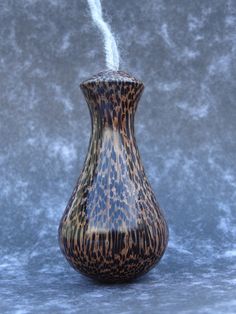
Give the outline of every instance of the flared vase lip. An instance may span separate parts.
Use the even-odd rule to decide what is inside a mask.
[[[144,86],[143,82],[130,74],[124,71],[120,70],[116,71],[112,70],[103,70],[92,76],[81,83],[80,86],[82,88],[87,86],[91,84],[110,83],[115,83],[120,84],[124,83]]]

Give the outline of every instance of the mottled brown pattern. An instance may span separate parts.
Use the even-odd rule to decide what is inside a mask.
[[[84,167],[64,213],[59,228],[59,241],[61,249],[67,260],[75,269],[88,276],[100,280],[113,282],[130,280],[150,270],[161,258],[167,245],[168,237],[168,228],[162,213],[146,177],[140,158],[134,135],[134,117],[138,102],[144,87],[142,82],[123,72],[105,71],[82,83],[81,87],[89,107],[92,123],[92,133],[88,152]]]

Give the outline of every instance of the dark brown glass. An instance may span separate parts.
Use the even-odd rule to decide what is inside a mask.
[[[87,157],[81,174],[60,222],[59,231],[59,239],[60,247],[67,260],[75,269],[88,276],[102,281],[113,282],[120,282],[132,279],[147,272],[158,262],[164,253],[168,240],[168,229],[165,219],[145,174],[141,161],[134,134],[134,117],[138,102],[144,88],[143,83],[126,73],[119,71],[104,71],[83,82],[81,88],[89,107],[92,124],[92,132]]]

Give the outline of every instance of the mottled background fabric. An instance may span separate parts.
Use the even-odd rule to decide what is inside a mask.
[[[88,109],[79,87],[81,81],[104,69],[105,62],[101,34],[92,24],[87,3],[81,0],[0,0],[0,254],[0,313],[7,313],[160,313],[236,313],[236,102],[236,2],[232,0],[196,0],[102,1],[104,15],[116,36],[122,58],[120,69],[127,71],[143,81],[146,86],[136,116],[136,137],[148,178],[166,215],[170,229],[170,238],[168,250],[159,265],[148,274],[133,283],[120,285],[103,285],[87,279],[77,273],[69,266],[60,252],[57,241],[57,230],[58,224],[82,167],[87,150],[90,133],[90,119]]]

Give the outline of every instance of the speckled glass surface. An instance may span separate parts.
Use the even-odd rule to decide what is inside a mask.
[[[120,68],[132,74],[144,82],[145,90],[139,104],[135,124],[138,145],[147,175],[168,221],[170,229],[170,241],[166,254],[158,266],[145,276],[130,284],[116,285],[102,285],[83,277],[68,266],[60,252],[57,240],[57,230],[59,221],[82,167],[87,150],[90,133],[90,121],[88,109],[79,87],[82,81],[104,69],[104,58],[100,34],[92,24],[86,1],[46,0],[31,0],[13,1],[1,0],[0,7],[0,197],[1,202],[0,239],[0,313],[133,313],[236,313],[236,163],[236,108],[235,104],[236,94],[236,1],[171,1],[167,0],[133,1],[102,1],[105,15],[117,37],[122,59]]]

